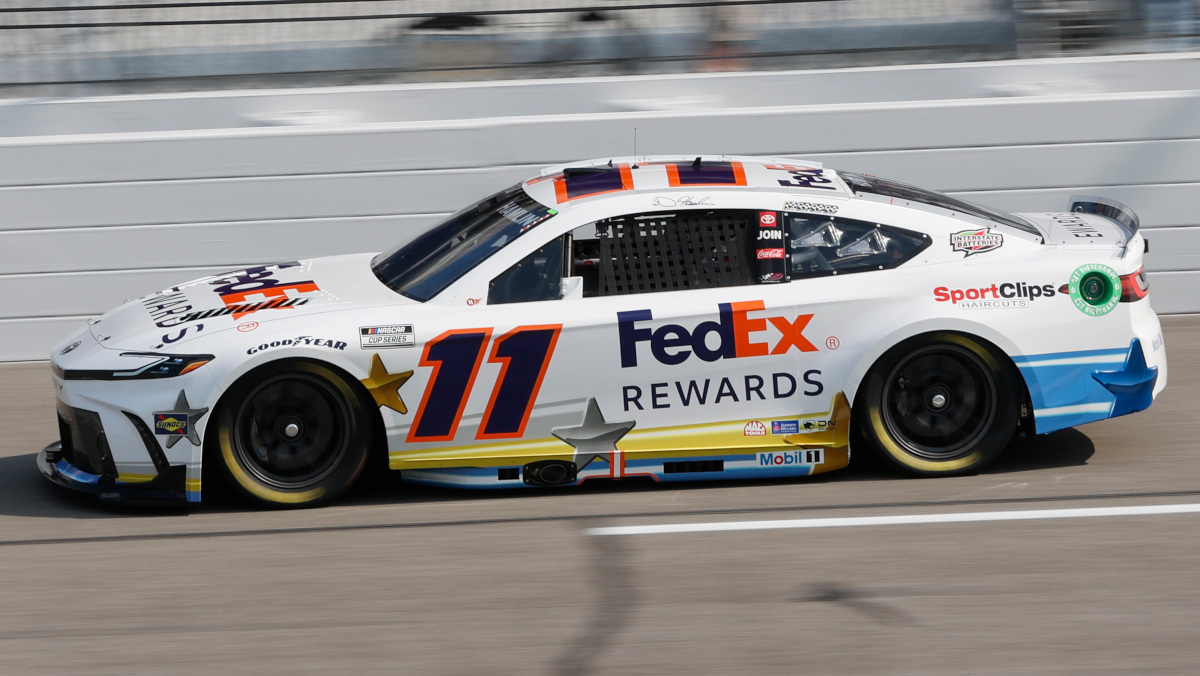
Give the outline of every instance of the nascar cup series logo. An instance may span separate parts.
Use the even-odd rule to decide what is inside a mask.
[[[1003,243],[1003,236],[986,228],[969,230],[951,234],[950,241],[954,252],[964,252],[966,257],[976,254],[994,250],[1000,248]]]

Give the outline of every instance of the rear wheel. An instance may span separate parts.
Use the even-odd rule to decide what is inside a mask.
[[[908,340],[888,351],[870,370],[860,389],[855,408],[859,435],[887,463],[906,472],[926,476],[958,475],[976,472],[994,460],[1009,443],[1017,427],[1021,389],[1008,359],[990,346],[968,336],[952,333],[935,333]]]
[[[332,369],[312,362],[287,362],[258,369],[239,381],[224,398],[216,416],[221,467],[232,485],[247,497],[274,506],[309,506],[333,499],[349,488],[361,473],[369,453],[372,430],[362,396]]]

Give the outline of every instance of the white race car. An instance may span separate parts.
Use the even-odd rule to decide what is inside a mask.
[[[590,479],[644,476],[660,481],[809,475],[845,467],[853,444],[919,476],[974,473],[998,456],[1018,431],[1040,434],[1145,409],[1166,384],[1166,359],[1159,322],[1148,301],[1138,220],[1128,207],[1100,198],[1075,199],[1067,212],[1010,215],[878,177],[833,171],[806,160],[735,157],[618,158],[560,166],[480,201],[391,251],[265,265],[193,281],[132,301],[90,322],[51,352],[62,439],[40,453],[37,466],[54,483],[115,499],[201,499],[202,467],[224,475],[240,493],[271,505],[307,505],[336,498],[378,457],[410,482],[480,488],[575,485]]]

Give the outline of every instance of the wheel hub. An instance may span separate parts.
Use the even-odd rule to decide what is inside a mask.
[[[939,413],[944,411],[949,404],[950,400],[948,391],[944,387],[936,386],[927,390],[924,398],[926,408],[932,412]]]
[[[293,415],[288,415],[281,417],[277,423],[277,431],[281,437],[289,441],[292,441],[300,437],[304,430],[304,422],[300,417]]]

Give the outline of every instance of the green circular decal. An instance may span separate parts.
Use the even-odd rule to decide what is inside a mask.
[[[1090,316],[1102,316],[1115,309],[1120,300],[1121,282],[1114,270],[1102,264],[1086,264],[1076,269],[1071,275],[1069,283],[1069,292],[1074,305],[1082,312]]]

